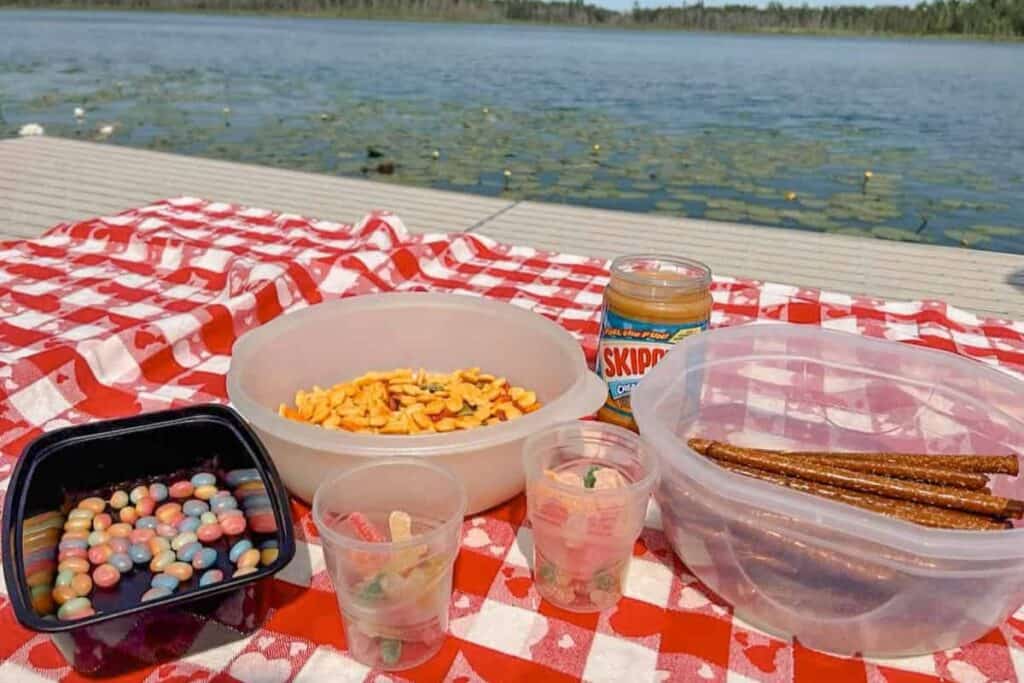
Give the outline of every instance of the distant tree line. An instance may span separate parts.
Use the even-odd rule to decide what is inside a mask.
[[[709,7],[699,4],[688,6],[645,9],[634,7],[631,17],[633,24],[658,25],[715,31],[836,32],[846,32],[862,34],[905,34],[938,35],[951,34],[1002,37],[1024,37],[1024,0],[936,0],[914,6],[889,6],[867,7],[863,6],[787,7],[777,2],[770,3],[766,8],[738,5]]]
[[[398,18],[489,22],[519,21],[541,23],[643,27],[736,32],[835,33],[938,35],[969,35],[1005,38],[1024,37],[1024,0],[936,0],[912,6],[786,6],[774,1],[766,7],[744,5],[706,6],[702,3],[646,8],[634,5],[632,11],[618,12],[575,0],[551,2],[536,0],[0,0],[0,6],[104,8],[229,12],[291,13],[364,18]]]

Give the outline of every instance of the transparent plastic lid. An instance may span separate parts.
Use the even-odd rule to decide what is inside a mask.
[[[1004,373],[951,353],[804,326],[771,323],[719,329],[690,337],[675,347],[642,381],[631,399],[635,416],[643,435],[652,442],[662,460],[663,476],[685,477],[689,485],[727,494],[730,504],[792,516],[820,529],[820,536],[860,537],[920,556],[996,561],[1024,557],[1024,532],[1019,521],[1006,531],[956,531],[923,527],[732,473],[692,451],[686,441],[693,436],[721,440],[743,446],[790,450],[890,452],[941,454],[1019,454],[1024,448],[1024,383]],[[992,494],[1024,499],[1022,478],[995,474],[991,479]]]

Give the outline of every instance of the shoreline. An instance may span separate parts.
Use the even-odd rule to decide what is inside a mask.
[[[420,16],[413,14],[396,15],[358,11],[346,12],[307,12],[291,10],[223,10],[120,7],[112,5],[99,5],[88,7],[77,5],[50,4],[45,6],[2,4],[0,11],[43,12],[95,12],[228,17],[286,18],[374,22],[530,27],[566,30],[614,30],[643,33],[688,34],[718,36],[837,38],[884,40],[926,40],[1002,44],[1024,44],[1024,36],[1008,36],[980,34],[865,32],[830,30],[780,29],[770,28],[755,30],[716,31],[669,25],[565,22]]]

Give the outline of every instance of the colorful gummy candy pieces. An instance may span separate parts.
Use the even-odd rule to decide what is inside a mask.
[[[354,626],[347,634],[353,651],[359,650],[367,660],[377,660],[386,665],[396,665],[402,658],[414,659],[427,643],[445,636],[439,615],[446,610],[446,597],[439,599],[441,587],[436,580],[446,569],[447,563],[444,557],[423,558],[427,551],[426,545],[413,545],[391,551],[386,548],[379,553],[355,551],[351,558],[362,573],[362,578],[353,587],[358,600],[371,609],[386,608],[392,619],[398,614],[398,622],[393,626],[381,623],[379,619],[363,620],[350,615]],[[352,536],[369,543],[401,543],[415,538],[412,516],[401,510],[394,510],[387,516],[388,533],[387,537],[364,513],[354,512],[347,516],[346,520]]]
[[[224,571],[216,566],[221,553],[211,545],[228,537],[227,557],[234,566],[233,577],[245,576],[278,560],[277,538],[262,541],[258,547],[243,535],[247,529],[259,533],[272,533],[278,529],[263,481],[256,468],[229,471],[225,479],[234,492],[218,489],[216,475],[205,471],[167,485],[160,482],[112,492],[108,500],[94,496],[84,498],[65,517],[55,510],[26,519],[23,526],[23,550],[33,609],[43,617],[56,611],[60,620],[79,619],[96,614],[89,596],[96,590],[115,589],[123,575],[142,567],[151,571],[150,588],[140,597],[143,602],[166,597],[198,576],[197,586],[208,586],[225,579]]]
[[[537,568],[537,577],[543,594],[547,594],[561,604],[566,605],[575,604],[580,607],[603,609],[614,605],[622,596],[622,586],[627,566],[627,561],[621,561],[605,567],[595,572],[588,578],[578,577],[562,570],[535,549],[535,557]]]
[[[347,519],[349,523],[352,527],[357,537],[366,542],[381,543],[387,541],[383,535],[363,513],[357,511],[350,514]]]
[[[54,550],[58,545],[64,521],[63,517],[58,511],[49,511],[26,519],[23,524],[22,547],[24,562],[24,571],[31,594],[30,599],[34,611],[41,616],[53,613],[56,607],[51,594],[57,569],[57,563]]]
[[[385,559],[381,554],[359,553],[355,555],[368,578],[379,570],[389,574],[404,574],[415,565],[426,551],[425,546],[413,546],[395,551],[390,557]],[[355,536],[361,540],[372,543],[384,543],[389,541],[381,532],[363,513],[357,511],[348,515],[347,520]],[[388,523],[391,542],[401,542],[413,538],[412,527],[412,520],[409,514],[401,510],[394,510],[389,514]]]
[[[261,533],[274,533],[277,529],[276,522],[270,499],[267,493],[265,485],[258,471],[253,468],[236,470],[229,472],[226,478],[228,485],[232,487],[234,496],[241,502],[244,513],[252,530]]]
[[[625,487],[628,483],[619,471],[613,468],[598,466],[590,466],[582,476],[576,472],[570,471],[545,470],[544,474],[549,478],[560,483],[580,488],[591,489],[612,489]]]

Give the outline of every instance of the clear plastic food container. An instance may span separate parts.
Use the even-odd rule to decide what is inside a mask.
[[[495,300],[451,294],[403,293],[356,297],[320,304],[280,317],[246,334],[234,347],[227,385],[230,402],[250,421],[269,451],[289,491],[310,502],[318,485],[332,474],[373,457],[435,457],[460,477],[468,493],[468,515],[505,501],[523,490],[522,444],[527,436],[548,426],[594,413],[603,404],[607,387],[587,366],[581,346],[567,331],[541,315]],[[405,367],[444,371],[476,366],[506,378],[513,384],[535,391],[543,408],[502,424],[443,434],[407,435],[379,435],[332,431],[288,420],[276,414],[279,404],[293,401],[296,390],[334,384],[373,371]]]
[[[1005,531],[952,531],[922,527],[728,472],[688,448],[686,439],[699,436],[753,447],[825,451],[895,451],[940,454],[1018,454],[1024,447],[1024,384],[1005,374],[954,354],[796,325],[749,325],[696,335],[679,344],[645,378],[632,399],[638,425],[662,458],[662,479],[656,492],[667,536],[682,560],[709,588],[734,605],[736,615],[765,630],[797,636],[806,646],[842,654],[901,656],[952,648],[976,639],[1004,621],[1024,600],[1024,531],[1019,526]],[[1018,477],[992,476],[992,492],[1014,498],[1024,498],[1024,483]]]

